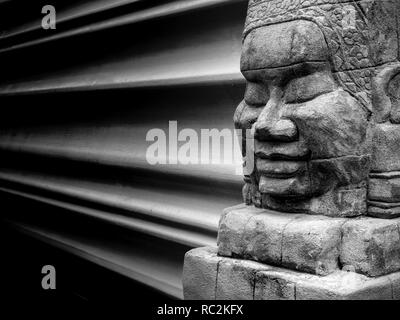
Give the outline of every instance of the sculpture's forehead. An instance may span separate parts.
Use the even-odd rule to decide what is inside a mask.
[[[323,33],[315,23],[305,20],[295,20],[297,21],[286,22],[260,27],[253,30],[248,34],[244,40],[242,53],[241,66],[242,71],[264,68],[274,68],[290,66],[299,63],[309,61],[313,62],[322,61],[327,61],[329,58],[329,53]]]

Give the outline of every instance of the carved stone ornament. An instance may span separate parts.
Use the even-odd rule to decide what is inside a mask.
[[[190,251],[185,257],[184,280],[184,297],[191,299],[400,299],[400,10],[400,0],[250,0],[243,37],[241,71],[247,82],[246,92],[234,115],[235,127],[242,130],[242,149],[246,169],[243,192],[244,204],[226,209],[221,218],[218,233],[218,248],[201,248]]]

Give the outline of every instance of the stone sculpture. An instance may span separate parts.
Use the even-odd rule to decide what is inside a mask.
[[[245,205],[226,209],[220,221],[217,251],[210,249],[197,249],[188,253],[185,260],[184,285],[186,298],[306,299],[400,298],[400,37],[400,2],[396,0],[250,0],[243,37],[241,69],[247,83],[244,99],[236,109],[234,120],[237,129],[251,130],[255,146],[247,151],[245,137],[242,144],[244,159],[254,158],[254,170],[246,176],[243,191]]]

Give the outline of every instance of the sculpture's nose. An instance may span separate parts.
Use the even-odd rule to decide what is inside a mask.
[[[281,119],[274,121],[257,121],[255,124],[254,131],[255,139],[262,141],[280,141],[289,142],[297,140],[298,134],[298,130],[296,124],[292,121],[288,119]]]

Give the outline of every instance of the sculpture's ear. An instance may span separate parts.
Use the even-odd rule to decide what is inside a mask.
[[[393,123],[400,124],[400,62],[389,64],[383,66],[378,69],[372,81],[372,97],[374,118],[377,123],[382,123],[390,120]]]

